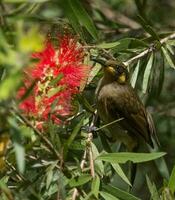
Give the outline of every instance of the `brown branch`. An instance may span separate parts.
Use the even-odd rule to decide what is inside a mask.
[[[87,149],[85,149],[82,160],[80,164],[80,167],[82,171],[83,171],[86,161],[87,153]],[[77,195],[78,197],[78,192],[77,188],[75,188],[72,195],[72,200],[76,200]]]
[[[88,141],[87,141],[89,144],[89,157],[90,167],[91,175],[94,179],[95,175],[94,164],[93,155],[91,143],[93,138],[93,134],[91,133],[89,133],[88,136]]]
[[[17,171],[17,170],[12,163],[8,162],[8,160],[5,160],[5,162],[9,169],[10,169],[15,173],[18,180],[21,181],[26,181],[25,177]]]
[[[49,140],[48,141],[47,137],[44,136],[43,133],[42,133],[36,128],[31,124],[29,120],[16,110],[13,108],[13,110],[15,113],[16,114],[17,114],[28,127],[32,128],[37,135],[42,139],[48,148],[48,149],[52,151],[61,162],[62,158],[60,155]]]
[[[133,62],[138,60],[143,57],[145,57],[148,53],[153,52],[155,48],[154,49],[153,44],[151,44],[150,47],[139,54],[129,59],[129,60],[123,63],[127,66]],[[171,39],[175,38],[175,33],[173,33],[168,36],[160,40],[161,45],[162,44],[166,43],[169,39]]]
[[[88,135],[86,142],[86,147],[84,152],[83,157],[81,161],[80,166],[80,167],[83,172],[83,168],[84,169],[87,157],[87,151],[89,155],[89,162],[91,174],[91,175],[94,179],[95,176],[94,163],[92,150],[91,141],[92,143],[93,136],[92,132],[89,132]],[[90,125],[90,129],[92,126],[93,128],[96,122],[97,115],[97,111],[95,111],[94,114],[92,121]],[[77,188],[74,188],[74,190],[72,196],[72,200],[76,200],[77,195],[78,197],[78,192]]]

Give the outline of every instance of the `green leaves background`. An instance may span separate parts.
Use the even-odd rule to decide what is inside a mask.
[[[66,199],[72,199],[77,188],[78,194],[77,199],[118,199],[122,200],[151,199],[173,199],[175,190],[174,154],[175,150],[175,125],[174,121],[175,113],[175,106],[174,102],[175,96],[174,78],[175,74],[174,54],[175,38],[174,25],[175,13],[171,1],[167,0],[166,5],[161,1],[157,2],[151,1],[104,1],[100,0],[91,2],[87,1],[71,0],[52,1],[42,0],[29,1],[21,0],[5,0],[0,2],[0,146],[3,142],[2,135],[7,133],[11,138],[11,142],[5,156],[0,150],[0,157],[5,160],[6,166],[1,168],[0,179],[0,199],[4,200],[33,199],[39,200]],[[50,36],[53,42],[58,33],[64,33],[65,30],[77,35],[87,51],[86,64],[93,65],[85,91],[75,98],[77,113],[69,119],[69,123],[65,126],[57,126],[48,120],[48,129],[43,135],[32,127],[27,121],[22,118],[14,101],[16,92],[22,83],[22,71],[25,67],[33,65],[35,61],[31,59],[30,53],[42,49],[45,36]],[[102,74],[100,66],[89,60],[90,55],[98,55],[103,54],[109,57],[123,61],[128,67],[131,77],[131,83],[153,115],[161,145],[160,149],[156,148],[155,152],[149,153],[146,147],[140,150],[143,153],[128,153],[118,144],[109,143],[105,136],[105,129],[99,129],[98,134],[94,134],[93,140],[88,138],[87,127],[91,123],[95,109],[94,100],[95,89]],[[128,161],[139,163],[138,174],[132,191],[126,190],[130,185],[128,174]],[[99,128],[104,125],[100,124]]]

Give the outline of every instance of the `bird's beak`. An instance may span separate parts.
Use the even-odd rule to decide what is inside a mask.
[[[103,58],[102,58],[91,56],[91,60],[100,64],[104,67],[106,67],[106,60]]]

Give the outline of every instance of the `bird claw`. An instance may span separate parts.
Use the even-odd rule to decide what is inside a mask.
[[[92,133],[96,132],[97,128],[96,126],[86,126],[82,128],[84,129],[83,130],[87,131],[88,133],[92,132]]]

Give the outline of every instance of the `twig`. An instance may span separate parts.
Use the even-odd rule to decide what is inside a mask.
[[[92,142],[93,136],[92,132],[89,132],[88,135],[86,143],[86,147],[84,152],[82,160],[80,164],[80,167],[82,171],[83,171],[86,161],[87,155],[87,151],[89,155],[89,159],[90,167],[91,175],[94,179],[95,175],[94,165],[93,156],[91,142]],[[78,197],[78,192],[77,188],[75,188],[72,195],[72,200],[76,200],[77,195]],[[96,121],[96,117],[97,111],[95,111],[94,114],[92,121],[90,125],[90,127],[93,127]]]
[[[82,169],[83,171],[86,161],[87,153],[87,149],[85,149],[82,160],[80,164],[81,171]],[[78,192],[77,188],[75,188],[72,195],[72,200],[76,200],[77,195],[78,197]]]
[[[90,167],[91,175],[94,179],[95,176],[94,163],[92,149],[91,142],[93,138],[93,135],[94,134],[90,133],[88,135],[88,141],[87,141],[89,145],[88,144],[89,148],[88,151],[89,149],[89,157]]]
[[[42,139],[50,150],[57,156],[60,161],[62,160],[62,157],[60,155],[49,140],[36,128],[32,125],[28,119],[22,115],[17,111],[14,109],[13,109],[16,114],[21,118],[26,125],[33,129],[36,134]]]
[[[16,173],[16,177],[17,177],[19,181],[26,181],[25,177],[17,171],[15,167],[14,168],[13,164],[9,163],[6,159],[5,161],[6,165],[15,173]]]
[[[129,61],[127,61],[123,63],[127,66],[134,61],[138,60],[143,57],[147,55],[149,53],[154,51],[154,48],[152,43],[149,48],[145,50],[136,56],[133,57],[128,60]],[[171,39],[175,38],[175,33],[173,33],[168,36],[160,40],[160,43],[163,44],[169,40],[170,39]]]
[[[95,129],[95,131],[98,131],[111,125],[124,119],[125,118],[120,118],[118,119],[113,121],[100,127],[100,128]]]

